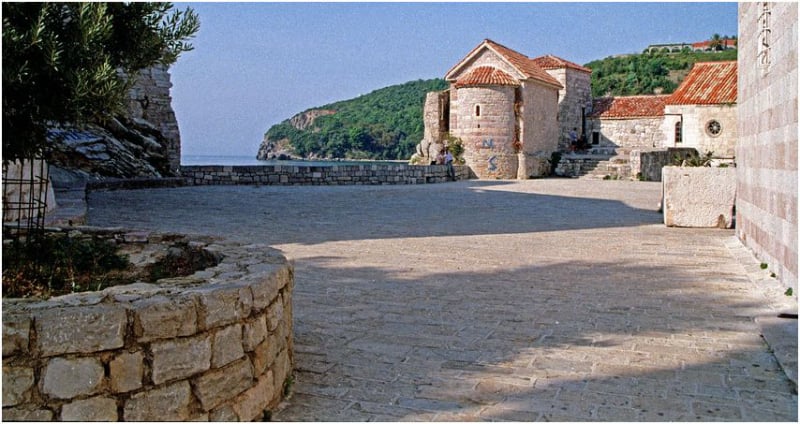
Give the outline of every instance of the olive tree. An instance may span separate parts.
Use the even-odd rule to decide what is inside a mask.
[[[192,9],[174,10],[171,3],[21,3],[2,2],[2,63],[3,161],[28,158],[42,151],[47,145],[47,129],[53,125],[97,123],[122,112],[126,96],[138,71],[149,66],[174,63],[182,53],[194,49],[189,42],[199,29],[199,19]]]

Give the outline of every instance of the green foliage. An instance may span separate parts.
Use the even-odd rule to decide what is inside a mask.
[[[764,270],[768,268],[768,264],[766,263],[761,263],[760,266],[761,269]]]
[[[792,296],[793,294],[793,289],[790,287],[789,289],[788,287],[784,294],[786,296]]]
[[[704,155],[700,155],[696,153],[692,153],[684,157],[676,154],[673,158],[673,165],[679,166],[696,167],[710,167],[712,159],[713,152],[709,151]]]
[[[73,237],[66,235],[47,237],[41,237],[30,243],[23,243],[16,241],[3,249],[2,296],[20,297],[30,295],[56,295],[79,291],[98,290],[113,284],[110,271],[126,269],[129,265],[128,257],[117,255],[115,243],[95,238]]]
[[[122,111],[125,97],[135,74],[138,70],[159,63],[167,65],[175,62],[181,53],[193,49],[187,41],[199,30],[199,21],[192,9],[173,11],[171,3],[19,3],[3,2],[2,7],[3,24],[2,35],[3,121],[3,160],[11,160],[30,157],[47,145],[46,130],[53,124],[81,124],[89,122],[100,122]]]
[[[448,133],[446,137],[446,144],[449,151],[454,159],[454,163],[459,164],[464,164],[465,160],[463,157],[464,150],[463,143],[463,139],[453,136]]]
[[[333,158],[393,160],[407,160],[414,151],[414,147],[423,137],[423,126],[422,111],[426,92],[445,90],[448,86],[446,81],[439,79],[419,80],[383,88],[359,97],[322,106],[313,109],[335,110],[335,114],[317,117],[311,127],[301,130],[297,129],[287,120],[271,127],[266,134],[269,139],[275,141],[287,139],[297,155],[304,157],[311,155]]]
[[[605,59],[589,62],[585,66],[593,70],[591,81],[593,98],[611,94],[615,96],[626,95],[653,94],[657,88],[664,94],[672,93],[678,86],[682,78],[695,62],[737,60],[737,50],[730,50],[718,52],[693,52],[684,50],[676,53],[659,52],[628,55],[623,57],[609,57]]]

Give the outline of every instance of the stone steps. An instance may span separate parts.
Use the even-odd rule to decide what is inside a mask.
[[[619,179],[628,179],[630,175],[629,155],[625,154],[606,155],[596,154],[577,154],[571,153],[563,156],[556,170],[556,175],[575,178],[598,179],[603,179],[609,177]]]

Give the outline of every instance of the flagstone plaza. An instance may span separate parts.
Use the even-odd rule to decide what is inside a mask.
[[[271,418],[283,421],[555,420],[794,421],[797,417],[797,390],[760,334],[784,331],[787,321],[773,318],[792,305],[776,280],[773,284],[731,230],[666,228],[659,210],[661,183],[560,179],[512,181],[471,180],[442,184],[383,186],[216,186],[91,192],[89,196],[88,224],[212,235],[275,246],[295,261],[294,316],[295,376],[291,396]],[[781,338],[794,343],[794,376],[796,382],[796,319]]]

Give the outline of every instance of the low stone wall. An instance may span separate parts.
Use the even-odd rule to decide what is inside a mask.
[[[439,183],[449,181],[446,165],[435,165],[377,164],[313,166],[283,165],[233,166],[181,166],[181,174],[189,185],[364,185],[411,184]],[[470,179],[471,170],[465,166],[454,166],[456,180]]]
[[[678,156],[685,159],[690,154],[698,155],[697,149],[692,148],[667,148],[669,149],[652,151],[632,150],[630,154],[631,175],[643,181],[662,181],[662,168],[672,164],[675,157]]]
[[[186,243],[222,257],[220,264],[185,277],[161,279],[156,284],[140,283],[109,288],[99,292],[79,293],[38,301],[3,298],[2,391],[3,419],[13,421],[42,420],[81,421],[207,421],[261,420],[266,411],[276,406],[284,395],[284,386],[293,369],[292,310],[293,265],[277,251],[264,245],[242,245],[205,239],[190,240]],[[176,235],[162,235],[111,230],[111,237],[126,243],[158,243],[175,239]]]

